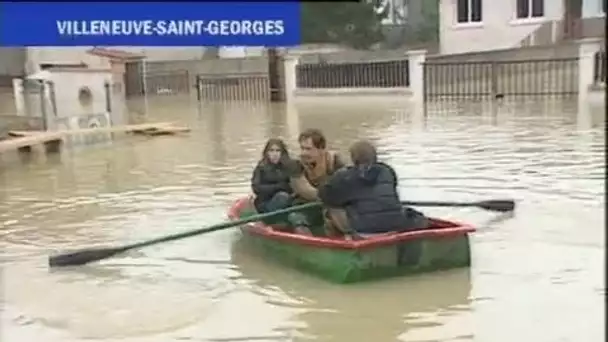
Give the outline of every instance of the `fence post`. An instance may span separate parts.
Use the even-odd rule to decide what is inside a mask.
[[[297,87],[297,79],[296,68],[299,63],[299,57],[297,56],[284,54],[282,59],[284,80],[283,84],[285,97],[285,102],[292,102],[295,96],[295,91]]]
[[[409,73],[409,87],[411,91],[412,95],[411,100],[419,104],[422,104],[424,99],[425,80],[424,79],[424,65],[426,58],[427,50],[413,50],[407,52]]]
[[[24,90],[24,80],[19,78],[13,78],[13,87],[15,103],[16,115],[21,116],[25,116],[27,115],[25,107]]]
[[[50,128],[49,123],[50,119],[48,114],[47,101],[49,97],[48,95],[47,86],[46,82],[42,79],[36,80],[38,83],[39,91],[40,111],[43,122],[43,130],[47,132]]]
[[[602,38],[586,38],[578,41],[579,45],[578,76],[578,106],[579,112],[584,112],[584,106],[588,106],[588,101],[589,87],[593,84],[594,62],[595,53],[601,50],[602,42]]]

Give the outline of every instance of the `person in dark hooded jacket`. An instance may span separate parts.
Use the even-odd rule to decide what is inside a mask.
[[[342,169],[331,176],[319,192],[320,199],[329,209],[329,213],[333,228],[348,238],[363,234],[375,234],[424,228],[428,225],[428,221],[424,215],[412,209],[404,209],[400,201],[397,189],[397,177],[393,168],[386,164],[377,161],[377,153],[375,148],[369,141],[358,141],[350,149],[351,158],[354,165]]]
[[[290,178],[287,169],[290,160],[286,145],[281,139],[269,139],[263,150],[262,157],[253,172],[251,183],[253,192],[256,196],[254,200],[254,206],[259,213],[265,213],[287,208],[291,205],[292,195],[293,192],[290,185]]]

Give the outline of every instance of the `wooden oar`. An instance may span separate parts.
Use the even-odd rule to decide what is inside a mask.
[[[255,215],[235,221],[231,221],[204,228],[175,234],[150,240],[119,247],[107,248],[96,248],[86,249],[70,253],[62,254],[49,257],[49,267],[73,266],[82,265],[111,257],[118,254],[126,252],[130,250],[149,246],[164,242],[177,240],[197,235],[225,229],[282,215],[301,210],[319,206],[319,203],[313,202],[268,213]]]
[[[155,244],[177,240],[188,237],[225,229],[282,215],[301,210],[320,206],[319,202],[313,202],[265,214],[254,215],[240,220],[227,222],[209,227],[199,229],[171,235],[133,244],[120,247],[106,248],[98,248],[86,249],[70,253],[49,257],[49,266],[54,267],[82,265],[104,259],[135,249],[150,246]],[[415,206],[460,207],[477,207],[488,210],[502,212],[514,211],[515,204],[513,200],[485,200],[487,201],[469,202],[459,202],[403,201],[402,205]]]
[[[431,201],[402,201],[401,204],[411,206],[432,207],[476,207],[481,208],[487,210],[501,212],[507,212],[515,210],[515,203],[513,200],[505,199],[499,200],[489,200],[473,202],[453,202]]]

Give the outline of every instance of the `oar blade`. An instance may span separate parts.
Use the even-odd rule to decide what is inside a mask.
[[[487,210],[501,212],[512,212],[515,208],[515,201],[507,199],[502,199],[500,200],[490,200],[478,202],[477,205],[479,207]]]
[[[90,249],[69,253],[53,256],[49,257],[49,266],[54,267],[75,266],[82,265],[108,258],[124,251],[124,248],[100,248],[96,249]]]

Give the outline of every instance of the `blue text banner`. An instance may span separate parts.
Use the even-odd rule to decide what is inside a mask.
[[[233,2],[34,2],[0,2],[0,46],[216,46],[292,46],[300,43],[300,4],[295,2],[271,3]]]

